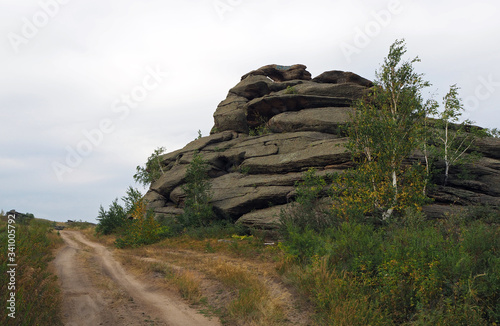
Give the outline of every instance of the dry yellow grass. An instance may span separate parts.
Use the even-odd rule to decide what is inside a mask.
[[[179,271],[176,276],[173,280],[177,286],[182,297],[189,301],[191,303],[195,304],[199,303],[203,296],[201,290],[201,282],[194,273],[188,270],[183,271]]]
[[[167,290],[174,290],[190,304],[198,305],[204,312],[217,315],[229,325],[307,325],[309,313],[299,312],[295,296],[290,293],[279,280],[280,276],[276,269],[279,260],[277,248],[264,246],[254,239],[218,241],[218,239],[195,239],[188,236],[181,237],[166,239],[156,244],[133,249],[116,249],[113,254],[130,272]],[[113,246],[114,237],[108,236],[95,237],[92,230],[83,230],[86,235],[108,246]]]
[[[237,291],[237,297],[227,307],[229,315],[241,325],[280,325],[284,324],[284,314],[282,297],[278,296],[273,296],[270,292],[265,280],[260,278],[241,265],[236,265],[233,263],[229,263],[221,259],[215,260],[207,259],[205,264],[206,272],[229,287]]]
[[[116,239],[116,235],[96,235],[95,231],[95,227],[91,227],[83,230],[78,230],[81,232],[88,238],[93,241],[100,243],[108,247],[114,247],[114,243]]]

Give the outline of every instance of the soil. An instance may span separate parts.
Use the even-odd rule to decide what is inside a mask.
[[[122,266],[113,256],[111,251],[101,244],[91,241],[78,231],[59,231],[66,244],[58,251],[54,262],[54,266],[60,280],[63,302],[62,312],[64,324],[69,326],[102,325],[147,325],[192,326],[201,325],[205,326],[220,325],[220,321],[215,317],[208,317],[201,314],[182,300],[176,293],[152,285],[147,281],[138,279],[126,271]]]

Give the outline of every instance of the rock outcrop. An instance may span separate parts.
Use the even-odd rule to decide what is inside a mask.
[[[217,215],[251,226],[268,229],[275,227],[280,210],[288,204],[295,195],[294,185],[308,168],[315,167],[322,174],[341,171],[353,165],[344,146],[347,140],[342,133],[342,127],[349,121],[353,101],[364,95],[373,86],[372,82],[351,72],[333,71],[326,72],[313,79],[304,65],[283,66],[267,65],[244,75],[239,83],[230,90],[226,99],[221,102],[214,113],[214,126],[209,136],[195,140],[179,150],[162,156],[162,163],[166,172],[159,180],[152,184],[145,198],[157,214],[173,216],[183,213],[184,197],[183,186],[188,165],[197,151],[208,161],[213,194],[212,204]],[[500,207],[500,140],[491,138],[483,140],[478,146],[484,157],[470,168],[471,181],[457,178],[458,171],[450,177],[448,187],[437,187],[432,195],[436,202],[425,208],[429,215],[438,216],[448,209],[449,205],[490,204]]]

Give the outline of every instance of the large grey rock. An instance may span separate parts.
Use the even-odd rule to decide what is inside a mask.
[[[216,110],[214,114],[214,121],[215,123],[211,133],[215,133],[228,130],[233,130],[239,132],[248,133],[249,129],[246,120],[246,103],[249,101],[245,98],[230,94],[227,99],[220,103]]]
[[[488,137],[489,138],[478,139],[475,144],[475,150],[481,153],[486,157],[488,157],[496,159],[500,159],[500,138]]]
[[[247,99],[251,99],[264,96],[270,93],[272,87],[273,81],[266,77],[261,75],[256,75],[254,76],[249,76],[243,80],[231,89],[230,88],[229,94],[233,94],[239,97],[243,97]]]
[[[207,171],[212,185],[212,204],[217,215],[245,225],[268,230],[276,229],[279,214],[282,208],[288,209],[296,194],[295,184],[302,180],[304,170],[315,167],[320,175],[342,171],[353,166],[351,155],[346,150],[346,139],[341,128],[348,123],[353,112],[352,103],[369,92],[374,83],[350,72],[330,71],[312,79],[304,65],[284,66],[268,65],[242,76],[242,81],[230,90],[226,99],[220,103],[214,114],[215,124],[210,136],[192,141],[183,148],[161,156],[161,161],[165,174],[152,185],[145,198],[149,206],[156,214],[171,217],[182,214],[185,200],[183,188],[187,169],[195,154],[199,152],[208,163]],[[447,186],[434,187],[431,196],[435,202],[424,207],[424,212],[431,217],[441,217],[450,212],[451,207],[488,204],[496,207],[500,207],[500,140],[495,138],[479,139],[476,148],[483,156],[479,161],[467,166],[468,178],[460,178],[460,169],[452,168]],[[422,157],[417,154],[406,163],[422,162]]]
[[[351,99],[339,97],[319,96],[311,95],[285,94],[283,95],[272,95],[266,96],[252,100],[247,105],[247,123],[250,128],[255,127],[266,122],[274,116],[283,112],[293,111],[297,111],[310,108],[335,107],[348,107],[352,101]]]
[[[267,65],[246,74],[240,78],[243,80],[251,76],[265,76],[276,82],[280,82],[292,80],[311,80],[311,74],[305,69],[308,68],[304,65],[298,64],[290,66],[286,66],[271,64],[273,65]]]
[[[169,170],[165,173],[156,181],[151,185],[150,189],[156,192],[166,198],[169,198],[170,193],[178,186],[185,182],[185,177],[187,170],[188,165],[175,165]]]
[[[333,139],[328,141],[323,140],[313,142],[306,147],[298,149],[297,151],[264,157],[256,157],[250,158],[244,161],[241,166],[253,173],[285,173],[291,171],[302,171],[310,167],[324,167],[330,165],[337,165],[341,166],[346,163],[350,162],[351,156],[346,150],[344,146],[346,141],[345,139]]]
[[[304,131],[316,131],[340,135],[342,134],[341,128],[347,124],[351,119],[350,117],[353,113],[353,109],[344,107],[326,107],[328,108],[309,109],[293,112],[285,112],[272,117],[267,124],[268,128],[273,132],[279,133],[283,132]]]
[[[149,208],[155,209],[156,208],[160,208],[165,206],[167,202],[167,199],[153,190],[149,190],[145,195],[143,198],[147,204]]]
[[[280,215],[282,211],[287,209],[290,204],[284,204],[270,207],[250,212],[243,215],[237,220],[237,223],[246,226],[258,229],[267,230],[274,230],[278,228],[280,224]]]
[[[313,79],[314,82],[321,83],[330,83],[334,84],[351,83],[359,84],[359,85],[367,87],[373,87],[373,82],[351,72],[347,72],[334,70],[332,71],[328,71],[321,74]]]
[[[214,126],[211,133],[216,133],[229,130],[248,134],[252,128],[256,128],[264,124],[275,115],[286,112],[312,108],[331,107],[349,107],[353,101],[358,99],[367,93],[372,83],[361,77],[352,73],[335,71],[323,74],[311,81],[311,76],[304,65],[283,66],[275,65],[268,65],[253,71],[243,76],[241,81],[229,91],[227,98],[219,104],[214,114]]]
[[[293,89],[297,94],[304,95],[325,96],[339,98],[345,98],[351,100],[355,100],[360,98],[369,92],[369,88],[353,83],[331,84],[324,84],[311,81],[307,82],[304,82],[297,85],[293,86]],[[287,89],[281,91],[286,93]],[[289,88],[287,92],[291,92]]]

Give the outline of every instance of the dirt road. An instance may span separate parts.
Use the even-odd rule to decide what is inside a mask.
[[[77,231],[61,231],[60,233],[66,244],[57,254],[54,264],[61,283],[63,299],[63,316],[65,324],[70,326],[91,325],[147,325],[192,326],[201,325],[205,326],[220,325],[219,321],[215,318],[208,318],[200,314],[174,295],[154,288],[129,274],[113,257],[110,251],[102,245],[89,240]]]

